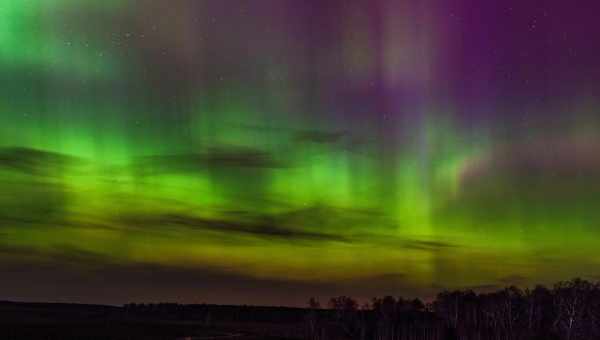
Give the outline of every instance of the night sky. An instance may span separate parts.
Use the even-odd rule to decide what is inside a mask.
[[[367,1],[237,0],[0,0],[0,300],[55,301],[104,303],[151,302],[304,305],[310,296],[324,298],[343,294],[362,299],[385,295],[429,298],[441,289],[468,288],[485,291],[512,284],[523,287],[575,277],[600,279],[600,2],[592,1],[371,0]]]

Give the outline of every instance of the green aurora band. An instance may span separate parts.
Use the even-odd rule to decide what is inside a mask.
[[[315,37],[312,44],[293,43],[295,30],[286,26],[285,2],[268,2],[274,17],[264,18],[234,14],[227,20],[251,27],[264,19],[276,29],[259,33],[236,33],[235,28],[209,26],[226,11],[214,3],[181,1],[167,9],[167,2],[87,1],[63,0],[45,1],[3,0],[0,4],[0,63],[2,91],[0,110],[0,269],[12,262],[40,263],[64,261],[65,254],[83,254],[104,266],[129,264],[153,265],[190,271],[202,268],[258,279],[317,283],[354,282],[363,299],[376,294],[415,294],[426,297],[441,288],[543,283],[578,275],[594,277],[600,259],[597,255],[600,190],[600,123],[596,98],[582,91],[575,104],[555,105],[552,113],[529,119],[526,127],[507,113],[469,122],[460,116],[460,105],[435,91],[444,41],[435,8],[424,12],[416,5],[405,4],[398,20],[384,17],[383,36],[374,44],[369,17],[358,8],[344,8],[335,24],[337,57]],[[400,109],[387,85],[409,86],[422,95]],[[338,70],[335,60],[341,60],[346,86],[334,91],[327,68]],[[368,288],[370,278],[391,277],[380,293]],[[376,80],[373,94],[361,97],[356,93],[368,93],[371,76]],[[514,110],[508,105],[490,104],[493,111]],[[398,119],[371,114],[383,108]],[[410,25],[418,20],[425,25],[415,34]],[[351,111],[355,99],[363,109]],[[188,15],[197,10],[200,23]]]

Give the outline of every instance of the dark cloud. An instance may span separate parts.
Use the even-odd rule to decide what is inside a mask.
[[[78,160],[76,158],[58,153],[22,147],[14,147],[10,148],[0,148],[0,168],[4,168],[33,175],[38,175],[45,174],[52,171],[56,171],[67,166],[72,165]]]
[[[292,139],[298,142],[309,142],[323,144],[330,144],[340,142],[344,137],[348,137],[350,133],[343,131],[334,131],[311,129],[303,129],[281,126],[275,127],[252,124],[232,124],[232,126],[239,128],[243,130],[248,130],[262,135],[266,134],[292,136]]]
[[[160,155],[141,158],[136,161],[135,166],[142,174],[155,174],[175,172],[195,172],[214,169],[213,170],[232,168],[265,169],[272,169],[286,167],[285,161],[277,160],[271,153],[257,149],[246,147],[213,147],[207,149],[203,152],[195,154]]]
[[[205,230],[228,234],[239,234],[259,237],[264,238],[274,238],[298,241],[328,241],[349,242],[346,238],[333,234],[308,231],[297,229],[287,228],[279,225],[273,220],[265,219],[257,221],[249,221],[245,222],[211,219],[183,215],[181,214],[164,214],[153,216],[146,215],[130,216],[121,216],[120,222],[129,225],[137,225],[162,227],[169,226],[177,226],[201,230]]]
[[[460,244],[443,241],[436,241],[391,235],[367,234],[352,235],[355,239],[392,248],[399,248],[439,253],[447,251],[452,251],[460,248],[464,248],[465,246]]]
[[[296,226],[311,230],[328,230],[335,233],[354,234],[363,234],[366,227],[371,234],[378,231],[389,230],[393,225],[384,212],[376,209],[358,209],[334,207],[326,204],[315,204],[302,208],[290,209],[274,216],[281,224]]]
[[[308,130],[304,131],[300,131],[295,134],[295,140],[302,142],[309,142],[323,144],[331,144],[340,142],[346,135],[346,133],[340,132],[329,132],[313,130]]]
[[[352,131],[305,129],[292,128],[283,126],[273,127],[249,124],[232,124],[232,127],[252,132],[262,136],[272,136],[276,138],[285,137],[298,144],[305,144],[310,143],[324,145],[340,150],[357,154],[368,155],[371,150],[370,148],[373,143],[372,137],[359,136],[359,131]]]
[[[401,243],[405,248],[409,248],[413,249],[430,251],[437,250],[442,250],[450,248],[454,248],[458,247],[458,245],[445,242],[437,241],[424,240],[408,239],[410,240],[405,240]]]
[[[207,150],[203,157],[203,161],[212,167],[246,167],[269,168],[279,168],[284,166],[280,161],[275,160],[272,155],[264,151],[247,147],[212,147]]]
[[[0,180],[0,227],[12,225],[22,225],[33,222],[55,222],[63,217],[63,213],[67,203],[67,189],[63,182],[55,177],[62,173],[59,168],[65,166],[71,162],[71,158],[56,154],[27,149],[2,149],[0,153],[0,170],[4,168],[20,176],[4,176]]]

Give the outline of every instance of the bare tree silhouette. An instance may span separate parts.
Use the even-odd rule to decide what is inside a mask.
[[[426,304],[417,299],[411,300],[389,296],[372,299],[371,303],[358,310],[356,300],[346,296],[332,298],[329,303],[329,314],[323,309],[318,325],[314,322],[312,327],[326,327],[331,324],[337,327],[338,331],[320,332],[313,328],[312,334],[322,334],[319,340],[340,339],[407,340],[442,340],[446,339],[469,340],[583,340],[600,339],[600,284],[576,278],[572,280],[557,283],[552,289],[539,285],[531,289],[522,289],[512,286],[494,292],[478,294],[471,290],[441,291],[433,301]]]

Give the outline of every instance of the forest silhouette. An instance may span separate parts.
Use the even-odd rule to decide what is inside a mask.
[[[432,301],[389,296],[382,297],[360,304],[356,299],[346,296],[334,297],[323,303],[311,297],[306,308],[164,303],[131,303],[121,307],[92,305],[0,302],[0,339],[62,339],[210,339],[229,338],[250,339],[366,340],[578,340],[600,339],[600,283],[577,278],[559,282],[550,288],[541,285],[524,289],[512,286],[491,292],[476,292],[470,289],[441,291]]]

